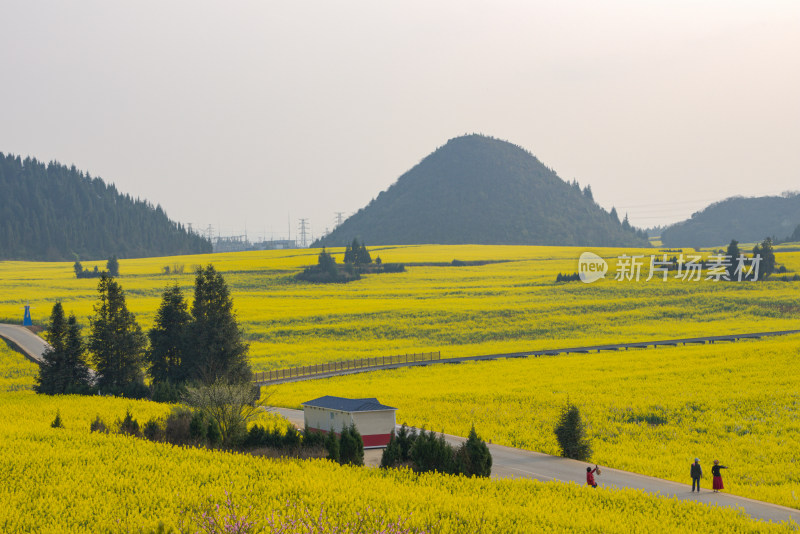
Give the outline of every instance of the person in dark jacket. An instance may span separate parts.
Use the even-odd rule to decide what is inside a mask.
[[[713,484],[713,488],[714,492],[724,489],[723,483],[720,471],[722,469],[727,469],[727,467],[719,464],[719,460],[714,460],[714,465],[712,466]]]
[[[587,473],[586,475],[587,485],[589,485],[595,488],[597,487],[597,484],[594,478],[594,473],[599,471],[598,470],[597,464],[593,470],[590,466],[586,468]]]
[[[699,492],[700,490],[700,479],[702,478],[703,474],[702,468],[699,463],[699,459],[695,458],[694,462],[691,466],[690,473],[692,480],[692,492],[696,491]]]

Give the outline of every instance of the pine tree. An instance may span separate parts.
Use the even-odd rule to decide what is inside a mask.
[[[336,260],[331,254],[326,251],[324,246],[318,257],[318,266],[320,271],[328,273],[332,279],[338,278],[338,273],[336,265]]]
[[[49,344],[42,355],[43,361],[39,368],[39,373],[36,379],[35,391],[39,393],[52,394],[64,393],[65,385],[63,379],[63,371],[65,354],[66,336],[67,327],[63,309],[61,302],[56,302],[51,312],[50,321],[45,337]]]
[[[395,467],[401,463],[401,449],[398,440],[394,431],[392,431],[389,442],[382,453],[380,467],[383,468],[388,468]]]
[[[557,440],[561,449],[561,455],[568,458],[584,461],[587,461],[591,456],[592,452],[590,442],[586,434],[586,429],[578,408],[574,405],[568,402],[563,408],[556,427],[555,432]]]
[[[473,424],[467,440],[462,444],[456,452],[455,459],[457,472],[466,476],[488,477],[491,475],[492,457],[490,452],[486,443],[479,438]]]
[[[410,462],[411,458],[411,450],[418,436],[414,430],[410,431],[404,422],[397,433],[393,432],[390,437],[390,441],[382,456],[381,463],[381,467],[395,467]]]
[[[113,279],[103,274],[98,285],[99,301],[95,308],[95,315],[90,320],[91,329],[88,347],[92,355],[97,373],[97,384],[101,390],[119,393],[131,387],[144,384],[141,369],[142,357],[146,342],[146,338],[131,312],[127,308],[122,287]]]
[[[65,380],[66,384],[65,393],[88,393],[91,388],[91,373],[86,363],[85,356],[85,346],[80,326],[77,322],[76,317],[72,312],[67,321],[67,328],[65,340]]]
[[[372,262],[370,254],[366,247],[366,245],[362,243],[357,251],[355,263],[360,264],[368,264]]]
[[[359,466],[364,464],[364,456],[363,441],[361,435],[352,423],[349,427],[343,428],[340,437],[340,464],[350,464]]]
[[[360,246],[357,239],[355,237],[350,245],[349,243],[346,247],[344,257],[344,263],[348,264],[352,264],[356,263],[358,253]]]
[[[243,340],[243,336],[237,322],[228,288],[223,277],[210,263],[206,268],[198,268],[195,282],[194,301],[192,305],[191,342],[190,360],[188,364],[189,377],[211,384],[220,379],[235,382],[249,381],[252,375],[248,359],[248,346]]]
[[[114,277],[119,277],[119,263],[115,254],[108,259],[106,267],[109,276]]]
[[[622,226],[624,230],[631,230],[632,227],[631,226],[629,222],[628,214],[626,213],[624,218],[622,222]]]
[[[756,245],[753,250],[753,256],[760,255],[761,259],[759,270],[759,277],[765,279],[775,271],[775,267],[776,261],[771,238],[767,237],[760,245]]]
[[[738,241],[732,239],[730,243],[727,248],[725,255],[729,257],[731,265],[727,269],[729,278],[732,280],[736,279],[735,271],[738,264],[737,260],[741,253],[738,245]]]
[[[43,355],[43,362],[39,369],[35,390],[39,393],[51,394],[84,393],[89,389],[90,381],[90,373],[84,359],[84,346],[80,328],[74,315],[70,315],[69,319],[65,320],[63,306],[58,302],[54,305],[51,315],[49,328],[45,336],[49,344]]]
[[[332,427],[331,430],[325,435],[324,446],[328,453],[327,458],[338,463],[340,462],[340,441]]]
[[[187,356],[191,316],[188,311],[188,306],[177,283],[172,286],[166,288],[162,296],[162,301],[155,318],[154,326],[148,333],[150,344],[145,356],[149,374],[154,383],[166,383],[177,384],[182,383],[186,380],[189,373]]]
[[[427,432],[423,429],[415,440],[409,452],[409,457],[413,463],[413,469],[417,472],[425,472],[454,473],[454,448],[446,442],[442,433],[437,437],[434,431]]]

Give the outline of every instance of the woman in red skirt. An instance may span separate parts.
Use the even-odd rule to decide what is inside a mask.
[[[714,464],[711,469],[713,477],[713,488],[714,492],[724,489],[723,483],[720,471],[722,469],[727,469],[727,467],[719,464],[719,460],[714,460]]]

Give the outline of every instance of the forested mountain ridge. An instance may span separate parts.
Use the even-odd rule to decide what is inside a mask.
[[[24,158],[0,152],[0,259],[35,260],[49,261],[83,259],[102,259],[115,255],[120,258],[189,254],[211,252],[211,243],[203,237],[188,231],[182,224],[171,221],[160,207],[118,192],[114,185],[71,167],[52,162],[47,165],[33,158]]]
[[[733,197],[714,203],[692,215],[690,219],[672,225],[662,231],[661,240],[664,246],[673,247],[705,247],[725,245],[733,239],[745,243],[759,242],[768,236],[778,240],[787,239],[800,224],[800,194],[786,194],[783,196],[747,197]]]
[[[316,241],[313,246],[343,246],[356,237],[369,245],[410,244],[489,244],[611,246],[649,246],[645,234],[620,221],[615,211],[608,213],[595,203],[589,186],[582,190],[577,182],[567,183],[527,151],[508,142],[474,134],[452,139],[425,158],[369,204],[350,217],[328,235]]]

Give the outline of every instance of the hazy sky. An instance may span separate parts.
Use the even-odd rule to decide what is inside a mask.
[[[758,195],[800,189],[800,1],[550,1],[546,2],[390,1],[138,1],[133,2],[4,0],[0,6],[0,151],[70,164],[116,184],[119,190],[160,203],[172,218],[229,235],[247,231],[250,238],[286,236],[289,213],[294,237],[299,216],[308,218],[315,236],[334,224],[335,212],[355,212],[447,139],[476,131],[524,146],[565,179],[590,184],[600,205],[629,213],[634,225],[649,226],[683,219],[710,202],[734,195]]]

